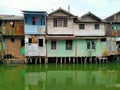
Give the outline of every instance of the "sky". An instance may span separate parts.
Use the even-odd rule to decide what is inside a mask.
[[[47,11],[49,13],[59,8],[60,7],[61,7],[66,10],[68,10],[68,6],[70,6],[70,12],[75,15],[79,17],[85,14],[90,11],[90,12],[103,19],[119,11],[120,11],[120,0],[0,0],[0,14],[17,15],[22,15],[21,9],[22,10],[39,11]]]

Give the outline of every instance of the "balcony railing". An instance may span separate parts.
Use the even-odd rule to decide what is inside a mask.
[[[45,26],[43,25],[44,26],[34,25],[25,25],[25,34],[45,34]]]

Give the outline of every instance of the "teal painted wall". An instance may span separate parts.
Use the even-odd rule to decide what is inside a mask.
[[[102,42],[100,41],[102,40],[94,40],[95,42],[95,49],[87,49],[87,41],[84,39],[76,39],[78,40],[73,40],[72,50],[66,50],[66,41],[64,40],[58,40],[57,43],[57,49],[55,50],[51,50],[51,40],[48,40],[47,43],[47,56],[50,57],[83,57],[87,56],[85,57],[96,56],[100,56],[105,55],[106,57],[107,53],[107,43],[106,41]]]
[[[108,52],[107,41],[103,42],[101,42],[101,51],[102,49],[101,53],[103,57],[104,56],[108,55]]]
[[[72,45],[72,50],[66,50],[66,40],[57,40],[56,43],[56,50],[51,50],[51,40],[47,40],[47,56],[50,57],[74,57],[75,55],[75,45],[76,47],[75,43],[76,45],[75,40],[73,40]]]
[[[106,48],[106,42],[102,42],[99,40],[94,40],[95,42],[95,47],[96,45],[95,49],[87,49],[87,41],[84,39],[77,39],[77,57],[85,56],[89,56],[87,57],[92,56],[102,56],[102,52],[103,48]]]

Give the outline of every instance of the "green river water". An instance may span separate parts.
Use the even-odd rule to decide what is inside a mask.
[[[54,64],[50,64],[44,65],[45,64],[39,65],[14,65],[2,65],[1,63],[0,68],[0,90],[120,90],[120,63],[111,63],[107,64],[83,64],[85,65],[77,64],[57,64],[59,65]]]

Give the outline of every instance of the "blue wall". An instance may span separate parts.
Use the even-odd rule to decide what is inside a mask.
[[[25,24],[32,25],[32,18],[35,17],[35,25],[45,25],[45,15],[43,15],[39,14],[41,15],[37,14],[38,15],[32,14],[25,14],[24,16]]]
[[[45,24],[46,20],[45,22],[46,16],[46,15],[42,13],[32,13],[32,12],[28,14],[26,12],[24,15],[24,26],[25,34],[45,34],[46,30],[46,25]],[[33,23],[34,23],[34,24],[33,25]]]

